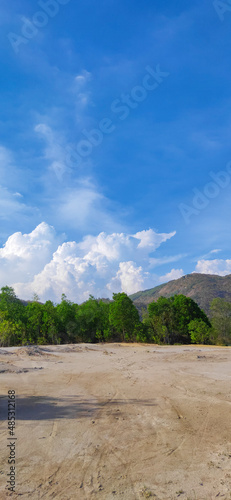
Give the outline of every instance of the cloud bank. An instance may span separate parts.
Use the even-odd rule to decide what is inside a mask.
[[[200,273],[216,275],[224,276],[230,274],[231,274],[231,260],[229,259],[222,259],[204,260],[205,259],[198,261],[196,268],[196,272]]]
[[[96,297],[112,297],[112,293],[124,291],[128,294],[147,289],[168,281],[180,278],[184,273],[183,269],[172,268],[164,275],[155,274],[156,268],[182,259],[184,254],[159,258],[153,257],[153,253],[163,244],[175,236],[176,232],[164,233],[157,233],[152,229],[140,231],[134,234],[116,232],[109,234],[103,231],[96,236],[88,235],[78,242],[74,241],[64,242],[64,236],[57,235],[54,227],[42,222],[30,234],[24,234],[17,232],[11,235],[0,250],[0,287],[7,285],[13,286],[17,295],[23,299],[31,299],[36,292],[41,301],[51,300],[59,303],[63,292],[70,300],[80,303],[88,299],[90,294]],[[213,259],[199,259],[194,272],[220,275],[224,276],[231,273],[231,260]]]
[[[50,299],[56,302],[60,302],[61,294],[65,293],[70,300],[80,303],[87,299],[91,293],[96,297],[111,297],[113,292],[123,291],[130,294],[142,289],[149,288],[159,283],[159,277],[150,271],[151,261],[150,255],[163,244],[174,236],[176,232],[166,233],[158,233],[151,229],[140,231],[135,234],[115,233],[109,234],[102,232],[96,236],[87,236],[79,242],[73,241],[61,242],[53,227],[43,222],[36,227],[30,234],[15,233],[9,237],[5,244],[0,250],[0,286],[9,285],[14,287],[16,294],[21,298],[30,300],[35,292],[42,301]]]

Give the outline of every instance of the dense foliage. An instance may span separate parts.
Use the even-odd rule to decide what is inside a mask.
[[[211,326],[210,322],[207,316],[199,307],[195,301],[190,298],[183,295],[175,295],[169,298],[161,297],[155,302],[152,302],[148,307],[148,315],[144,320],[148,328],[150,336],[150,340],[159,343],[165,343],[169,344],[180,343],[191,343],[192,339],[189,325],[194,321],[200,321],[200,324],[210,328]]]
[[[113,300],[98,300],[91,296],[87,301],[80,305],[72,303],[63,293],[60,304],[55,305],[49,299],[45,304],[39,303],[39,298],[35,296],[32,302],[24,303],[17,298],[13,288],[5,286],[1,289],[0,298],[0,346],[6,346],[32,344],[51,344],[85,342],[105,342],[109,341],[130,342],[145,342],[165,344],[187,343],[222,344],[231,344],[231,304],[221,299],[214,299],[211,305],[211,323],[206,315],[192,299],[179,294],[169,298],[160,297],[156,302],[149,304],[148,311],[143,314],[143,320],[140,319],[139,314],[131,299],[124,293],[113,294]]]

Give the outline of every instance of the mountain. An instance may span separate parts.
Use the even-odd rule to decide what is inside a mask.
[[[219,297],[224,299],[229,302],[231,302],[231,274],[223,277],[222,276],[194,273],[155,287],[148,290],[138,292],[130,296],[130,297],[141,314],[142,308],[146,309],[149,303],[155,300],[156,301],[161,295],[167,298],[176,294],[182,294],[193,299],[208,315],[211,302],[213,299]]]

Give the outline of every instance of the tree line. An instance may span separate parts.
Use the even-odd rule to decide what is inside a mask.
[[[39,302],[39,298],[35,296],[33,301],[25,303],[18,299],[12,287],[5,286],[1,288],[0,299],[0,346],[12,346],[32,344],[57,344],[87,342],[139,342],[165,344],[212,344],[231,345],[231,304],[220,298],[214,299],[211,304],[211,320],[194,300],[181,294],[168,298],[162,297],[148,305],[147,311],[143,311],[142,320],[132,301],[125,293],[113,294],[113,300],[99,300],[91,296],[81,305],[72,302],[63,294],[60,304],[55,304],[49,300],[44,303]]]

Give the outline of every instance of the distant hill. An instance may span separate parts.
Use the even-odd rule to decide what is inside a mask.
[[[224,277],[213,275],[195,273],[184,276],[180,278],[158,286],[148,290],[138,292],[130,296],[130,297],[141,314],[142,308],[146,308],[150,302],[155,301],[161,296],[168,298],[176,294],[183,294],[186,296],[191,298],[209,315],[210,304],[213,299],[219,297],[224,299],[229,302],[231,302],[231,274]]]

